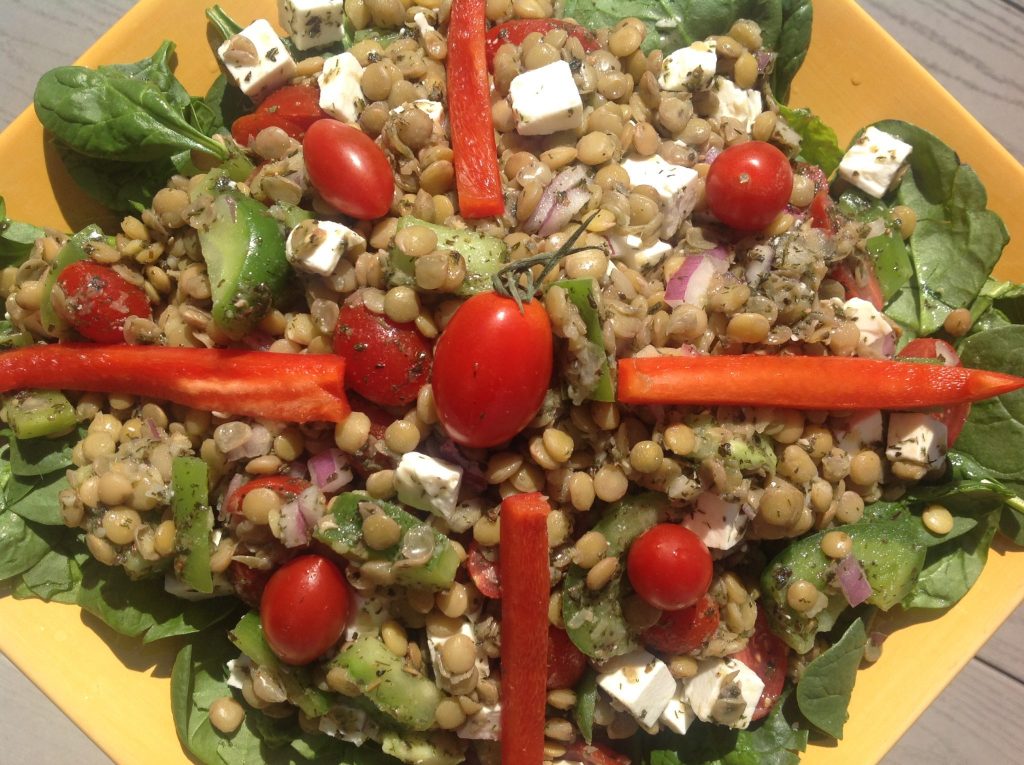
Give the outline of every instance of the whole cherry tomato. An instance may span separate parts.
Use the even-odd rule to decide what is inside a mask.
[[[524,303],[522,312],[513,300],[490,291],[472,296],[457,310],[437,342],[434,361],[433,392],[439,420],[450,437],[459,444],[475,448],[491,447],[509,440],[523,429],[539,411],[550,382],[552,367],[552,332],[546,311],[537,299]]]
[[[548,668],[547,689],[554,689],[573,688],[581,679],[586,669],[588,661],[586,656],[573,643],[565,631],[551,626],[549,632],[547,664]]]
[[[51,297],[54,310],[78,332],[85,337],[99,343],[124,343],[124,326],[126,318],[133,316],[149,318],[151,314],[150,304],[144,292],[130,283],[110,268],[90,261],[78,261],[67,266],[59,273]]]
[[[284,662],[296,665],[307,664],[322,655],[339,640],[349,619],[350,597],[347,583],[340,569],[331,560],[319,555],[304,555],[290,561],[274,572],[265,586],[260,604],[261,623],[268,643],[276,655]]]
[[[383,216],[390,210],[395,187],[391,166],[385,154],[371,138],[357,128],[332,119],[323,119],[314,123],[308,128],[303,142],[304,158],[309,179],[327,202],[346,215],[363,220],[369,220]]]
[[[412,323],[399,324],[382,315],[375,314],[362,305],[346,305],[341,308],[335,330],[333,344],[335,352],[346,359],[346,385],[372,402],[384,406],[396,406],[409,404],[415,399],[420,388],[430,378],[431,364],[430,343]]]
[[[787,157],[773,145],[759,141],[751,141],[726,148],[712,162],[706,178],[706,196],[709,209],[721,221],[734,228],[744,231],[757,231],[763,229],[784,209],[792,192],[793,172]]]
[[[731,657],[743,663],[756,673],[764,681],[765,686],[752,718],[757,721],[767,715],[782,692],[788,668],[789,647],[769,629],[764,613],[759,609],[755,625],[755,630],[744,649],[736,653]]]
[[[945,341],[934,338],[917,338],[908,343],[899,353],[899,357],[922,358],[938,358],[943,360],[946,366],[962,366],[962,362],[953,346]],[[958,438],[969,415],[971,406],[968,402],[948,407],[932,414],[947,426],[947,446],[952,447]]]
[[[639,536],[630,547],[627,560],[627,571],[630,582],[639,596],[652,605],[663,610],[677,610],[691,606],[707,593],[711,581],[713,564],[709,551],[701,539],[689,529],[674,523],[662,523],[653,527]]]
[[[672,611],[664,611],[658,622],[643,632],[642,639],[646,645],[660,652],[673,655],[690,653],[703,647],[718,628],[720,621],[720,613],[718,605],[710,595],[704,594],[696,603],[688,607]]]

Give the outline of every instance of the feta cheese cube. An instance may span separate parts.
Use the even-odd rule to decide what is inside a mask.
[[[395,487],[399,501],[416,508],[446,518],[455,511],[462,478],[462,469],[457,465],[433,458],[418,452],[408,452],[402,456],[394,475]]]
[[[732,549],[742,538],[749,518],[742,512],[742,503],[727,502],[720,496],[711,492],[704,492],[697,499],[694,512],[682,520],[682,524],[699,536],[707,547],[722,550]]]
[[[467,718],[466,722],[455,731],[457,738],[468,740],[483,740],[498,741],[500,734],[500,716],[501,710],[500,701],[491,706],[485,705],[477,712]]]
[[[667,665],[645,650],[639,649],[610,660],[602,668],[597,680],[599,686],[612,697],[614,701],[631,714],[642,724],[649,727],[655,724],[676,692],[677,684]]]
[[[445,112],[444,105],[439,102],[426,99],[417,99],[406,104],[402,104],[393,108],[390,113],[398,115],[401,114],[411,107],[417,109],[426,113],[443,132],[445,128]]]
[[[704,89],[710,84],[715,74],[717,64],[716,43],[712,40],[694,42],[690,46],[674,51],[663,60],[659,81],[662,91],[692,91]]]
[[[539,68],[522,73],[514,78],[509,89],[510,102],[517,122],[517,132],[524,136],[547,135],[560,131],[576,129],[582,125],[583,107],[581,98],[568,63],[564,61],[557,61]]]
[[[897,138],[874,127],[868,127],[846,153],[840,163],[838,170],[840,176],[866,193],[876,198],[882,198],[901,174],[904,165],[912,150],[911,146]]]
[[[880,410],[870,410],[863,412],[858,412],[847,418],[837,419],[834,425],[837,446],[847,453],[854,454],[866,448],[872,448],[882,443],[883,435],[882,414]]]
[[[348,52],[326,58],[321,74],[317,77],[320,89],[319,106],[326,112],[337,119],[349,123],[355,123],[366,103],[361,86],[361,78],[364,70],[354,55]]]
[[[685,684],[680,682],[677,687],[677,691],[662,713],[660,721],[664,726],[681,735],[685,735],[696,719],[696,715],[685,698]]]
[[[228,671],[228,676],[225,683],[230,687],[242,690],[244,682],[248,677],[252,664],[251,660],[246,655],[242,654],[236,659],[231,660],[226,663],[226,667]]]
[[[613,234],[608,237],[614,256],[631,268],[638,271],[657,266],[672,249],[672,244],[659,240],[645,247],[642,238],[635,234]]]
[[[895,330],[882,313],[876,309],[871,302],[860,298],[852,298],[843,303],[843,311],[847,319],[855,323],[860,333],[856,355],[871,358],[890,358],[895,348],[896,336]]]
[[[947,449],[948,434],[946,425],[935,418],[923,413],[894,413],[889,416],[886,456],[891,461],[905,461],[932,468],[939,467],[943,462]]]
[[[697,718],[705,722],[712,722],[734,728],[743,729],[748,727],[757,704],[764,689],[764,683],[754,671],[736,659],[715,659],[701,661],[696,675],[686,682],[685,697]]]
[[[626,159],[621,163],[633,187],[645,185],[654,188],[661,200],[664,219],[660,234],[662,238],[668,239],[675,234],[683,220],[692,212],[697,201],[698,174],[694,169],[672,164],[658,155],[643,159]]]
[[[714,89],[718,97],[718,108],[712,116],[719,119],[728,118],[738,121],[748,134],[751,130],[755,119],[763,110],[762,98],[760,91],[739,88],[733,81],[723,77],[715,77]]]
[[[347,624],[344,635],[345,643],[354,641],[364,634],[374,635],[378,634],[380,626],[390,617],[389,611],[390,599],[382,593],[375,593],[369,596],[355,594],[351,612],[355,615]]]
[[[287,49],[267,20],[258,19],[231,38],[220,45],[217,52],[230,77],[246,96],[257,102],[271,91],[285,84],[295,74],[296,64]]]
[[[327,221],[306,220],[301,222],[292,229],[286,241],[286,257],[295,269],[324,276],[332,274],[343,256],[348,252],[360,253],[366,250],[366,240],[356,232],[337,222]]]
[[[304,50],[328,45],[342,40],[342,27],[344,20],[344,0],[278,0],[279,23],[287,32],[296,48]]]

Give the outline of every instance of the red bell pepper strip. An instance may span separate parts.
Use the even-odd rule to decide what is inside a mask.
[[[501,762],[519,765],[540,765],[544,759],[544,736],[547,675],[548,609],[550,586],[547,522],[550,507],[543,495],[536,493],[511,495],[502,502],[500,513],[502,538],[499,564],[502,586],[502,623],[501,658],[502,680],[501,719]]]
[[[330,354],[287,354],[245,350],[116,345],[52,344],[25,347],[0,354],[0,392],[26,388],[60,389],[137,395],[166,400],[197,409],[300,423],[312,421],[342,422],[351,411],[343,387],[344,359]]]
[[[1024,378],[983,370],[896,361],[837,357],[729,355],[725,356],[659,357],[621,359],[618,364],[618,400],[632,404],[713,404],[747,406],[766,405],[797,409],[849,410],[868,409],[919,409],[980,400],[1024,388]]]
[[[452,0],[448,37],[448,109],[460,212],[464,218],[479,218],[503,215],[505,207],[491,112],[489,79],[485,56],[486,0]]]
[[[494,26],[486,34],[486,52],[488,69],[493,72],[493,62],[495,55],[502,45],[507,44],[521,45],[529,34],[536,32],[542,35],[556,29],[562,29],[579,41],[586,52],[594,52],[601,45],[590,30],[576,23],[560,19],[516,19]]]

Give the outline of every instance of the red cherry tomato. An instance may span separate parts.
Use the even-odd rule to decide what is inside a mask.
[[[580,42],[585,52],[593,52],[599,48],[600,44],[591,31],[577,24],[559,19],[517,19],[498,24],[488,31],[486,39],[486,54],[488,69],[493,71],[493,61],[495,55],[502,45],[507,44],[521,45],[529,34],[536,32],[543,36],[548,32],[554,30],[564,30],[567,34]]]
[[[319,106],[320,91],[318,87],[306,85],[288,85],[275,90],[262,101],[258,108],[258,112],[273,114],[287,119],[301,126],[303,130],[308,129],[314,122],[329,117]]]
[[[346,385],[372,402],[384,406],[396,406],[409,404],[415,399],[420,387],[429,379],[431,367],[430,344],[412,323],[397,324],[385,316],[373,313],[361,305],[346,305],[341,308],[333,342],[335,352],[346,359]]]
[[[231,127],[232,136],[236,142],[243,146],[248,146],[256,136],[263,130],[270,127],[279,127],[290,136],[297,139],[301,138],[306,130],[300,124],[288,118],[267,112],[258,111],[250,114],[243,115],[235,120]]]
[[[942,340],[934,338],[917,338],[908,343],[899,353],[899,357],[922,358],[941,358],[946,366],[963,366],[954,346]],[[970,412],[971,403],[963,403],[948,407],[932,414],[946,425],[947,431],[947,446],[952,447],[959,436]]]
[[[677,610],[692,606],[707,592],[711,581],[713,564],[709,551],[700,538],[690,530],[678,524],[664,523],[653,527],[639,536],[630,547],[627,560],[627,571],[631,584],[639,596],[652,605],[663,610]]]
[[[687,654],[702,648],[717,629],[720,622],[720,614],[718,605],[710,595],[705,594],[695,604],[682,609],[671,611],[664,611],[658,622],[643,633],[642,638],[644,643],[655,650],[668,654]]]
[[[721,221],[734,228],[745,231],[758,231],[768,225],[788,203],[793,184],[793,172],[788,159],[779,149],[765,142],[750,141],[730,147],[719,154],[711,164],[706,180],[706,196],[709,209]]]
[[[588,661],[586,656],[575,645],[564,630],[549,626],[548,656],[547,661],[548,670],[547,689],[574,688],[582,677],[586,669]]]
[[[470,543],[466,564],[469,574],[480,593],[489,599],[500,599],[501,595],[499,571],[497,560],[497,551],[494,552],[494,560],[489,559],[481,552],[479,544],[474,541]]]
[[[588,744],[579,737],[573,742],[567,746],[566,757],[572,760],[581,762],[585,765],[629,765],[632,761],[629,757],[618,752],[603,744],[596,741]]]
[[[286,500],[290,500],[311,486],[310,482],[300,479],[285,475],[271,475],[258,477],[242,485],[226,498],[224,509],[229,514],[240,514],[242,510],[242,504],[245,496],[254,490],[260,488],[270,489],[283,496]]]
[[[754,632],[745,648],[730,657],[740,661],[756,673],[764,681],[765,686],[754,713],[751,719],[757,720],[766,716],[782,692],[788,668],[789,647],[770,630],[763,612],[759,609]]]
[[[268,581],[273,572],[268,569],[256,569],[238,561],[233,561],[229,564],[227,575],[238,597],[252,608],[258,608]]]
[[[134,316],[149,318],[151,314],[150,304],[144,292],[130,283],[110,268],[88,261],[78,261],[67,266],[58,275],[51,299],[55,311],[84,337],[99,343],[124,343],[124,324],[127,317]]]
[[[808,209],[811,217],[813,227],[836,233],[837,229],[837,223],[834,216],[834,203],[827,192],[823,191],[816,194],[811,203]]]
[[[286,663],[298,665],[307,664],[323,654],[339,640],[349,619],[350,601],[349,589],[341,570],[330,559],[317,555],[304,555],[290,561],[274,572],[265,586],[260,605],[260,617],[266,639],[274,653]]]
[[[505,442],[520,432],[532,419],[540,408],[549,385],[552,368],[552,333],[547,313],[537,299],[523,304],[522,312],[512,299],[488,292],[474,295],[458,309],[439,339],[435,349],[433,392],[439,419],[448,435],[459,444],[475,448],[490,447]]]
[[[869,260],[859,260],[852,266],[848,260],[844,260],[832,268],[829,273],[829,277],[840,283],[844,288],[847,299],[858,298],[869,301],[880,312],[884,306],[884,297],[881,285],[876,273],[873,262]]]
[[[355,127],[330,119],[323,119],[314,123],[308,128],[303,142],[304,158],[309,179],[327,202],[346,215],[363,220],[369,220],[383,216],[390,210],[395,186],[390,164],[385,154],[370,137]]]

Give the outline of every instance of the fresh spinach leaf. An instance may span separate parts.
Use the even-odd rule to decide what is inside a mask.
[[[64,471],[60,470],[41,477],[13,476],[7,488],[8,509],[25,519],[47,526],[64,526],[59,495],[61,491],[70,487]]]
[[[69,555],[62,551],[58,542],[58,549],[51,549],[32,567],[22,574],[21,583],[25,590],[20,593],[15,592],[15,597],[36,597],[42,600],[72,604],[77,602],[78,592],[82,577],[81,564],[88,559],[88,554],[80,551],[74,555]],[[83,546],[78,542],[79,547]]]
[[[884,298],[887,302],[897,295],[908,283],[914,272],[908,250],[897,229],[867,240],[865,244],[867,250],[874,259],[876,272]]]
[[[10,465],[13,476],[23,476],[40,477],[72,466],[71,450],[82,436],[81,432],[77,430],[60,438],[17,439],[10,435]]]
[[[191,98],[187,92],[174,75],[171,65],[171,60],[174,55],[175,45],[172,41],[164,41],[153,55],[134,63],[105,65],[98,67],[98,71],[108,73],[135,80],[151,83],[164,93],[169,101],[180,109],[184,109],[189,106]]]
[[[808,109],[802,108],[790,108],[780,104],[780,112],[787,122],[801,137],[800,151],[796,159],[821,167],[828,177],[835,171],[841,161],[843,153],[834,130]]]
[[[0,267],[13,266],[19,265],[27,259],[37,239],[46,235],[46,230],[30,224],[12,220],[7,217],[5,200],[0,195]]]
[[[1008,505],[1004,507],[1000,516],[999,523],[999,528],[1000,532],[1010,539],[1017,545],[1024,546],[1024,511],[1015,508]]]
[[[1024,324],[1024,285],[1008,282],[1003,282],[989,278],[983,287],[978,297],[971,306],[972,334],[1010,324]]]
[[[205,104],[213,115],[210,123],[216,122],[219,126],[214,132],[227,129],[238,117],[253,111],[254,106],[249,98],[243,94],[241,90],[229,82],[225,75],[220,74],[213,82],[203,100]]]
[[[808,664],[796,688],[796,698],[799,709],[811,724],[836,739],[842,739],[844,726],[848,716],[847,711],[859,664],[862,659],[867,637],[862,619],[857,619],[848,628],[840,639]]]
[[[7,510],[0,510],[0,581],[18,575],[36,565],[49,550],[49,542],[29,523],[17,514]]]
[[[592,740],[593,732],[594,714],[597,698],[597,673],[589,666],[586,673],[580,681],[575,690],[577,700],[574,709],[574,718],[585,741],[589,744]]]
[[[74,181],[93,198],[111,210],[137,213],[149,206],[156,193],[166,185],[167,180],[178,171],[172,160],[143,163],[114,161],[87,156],[58,143],[58,150],[66,168]]]
[[[788,100],[790,86],[797,72],[803,63],[810,45],[813,16],[812,0],[782,0],[782,20],[778,41],[775,48],[777,54],[770,77],[770,83],[773,94],[777,101],[784,103]]]

